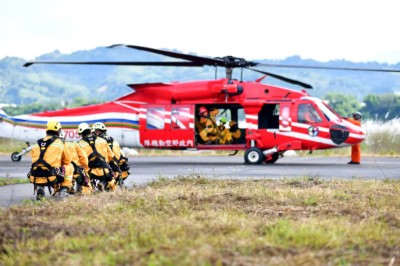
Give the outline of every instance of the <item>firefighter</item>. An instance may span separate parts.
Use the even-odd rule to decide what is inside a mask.
[[[65,140],[66,146],[68,149],[71,156],[71,161],[73,168],[73,180],[72,178],[73,185],[70,192],[72,195],[75,190],[75,182],[77,185],[77,191],[83,194],[91,194],[92,190],[93,190],[91,186],[90,180],[87,173],[90,169],[88,165],[88,158],[86,152],[74,141],[67,141]],[[60,136],[61,138],[65,139],[64,133],[62,132]]]
[[[113,152],[114,156],[114,160],[116,163],[114,167],[113,171],[118,174],[117,180],[117,184],[123,188],[124,182],[130,173],[130,167],[128,163],[128,158],[126,157],[121,149],[120,145],[117,141],[107,134],[107,129],[105,125],[100,122],[96,122],[98,123],[93,124],[92,129],[97,136],[102,138],[107,141],[108,144]]]
[[[89,169],[88,173],[93,186],[97,188],[102,191],[104,190],[111,191],[115,190],[115,177],[110,164],[116,164],[113,160],[114,155],[110,148],[108,144],[104,139],[100,138],[93,134],[90,126],[86,123],[81,123],[78,127],[78,133],[82,139],[78,143],[81,148],[85,151],[88,157],[89,163],[88,162]]]
[[[199,116],[196,120],[195,124],[197,132],[201,133],[200,132],[205,128],[205,123],[207,119],[208,116],[209,118],[208,110],[204,107],[200,107],[199,110]]]
[[[234,143],[237,143],[241,136],[241,130],[239,129],[237,124],[236,121],[232,120],[229,123],[229,130],[230,132]]]
[[[205,130],[207,122],[210,119],[209,116],[208,110],[204,107],[200,107],[199,112],[199,117],[200,118],[196,119],[196,129],[200,138],[199,140],[203,143],[209,142],[208,141],[207,131]]]
[[[218,130],[220,135],[221,140],[220,144],[229,144],[233,143],[233,140],[232,135],[228,128],[225,127],[225,125],[227,121],[225,117],[222,117],[219,122],[220,122],[218,126]]]
[[[351,146],[351,161],[348,162],[348,164],[360,164],[361,160],[361,148],[360,144],[356,144]],[[349,118],[348,121],[351,123],[358,126],[361,126],[361,120],[362,116],[360,112],[356,112],[352,114],[353,119]]]
[[[219,131],[216,118],[219,113],[219,111],[217,108],[213,107],[212,107],[209,112],[209,118],[206,123],[206,128],[208,139],[208,143],[211,144],[222,144],[222,138]]]
[[[54,195],[61,199],[69,196],[68,192],[72,185],[72,175],[73,169],[71,163],[71,157],[67,147],[66,146],[64,140],[59,137],[61,132],[62,127],[60,122],[56,120],[48,120],[46,127],[46,137],[39,139],[31,150],[32,164],[28,177],[34,185],[34,190],[36,193],[36,199],[39,200],[45,197],[45,186],[47,186],[51,194],[53,188],[54,190],[53,196]]]

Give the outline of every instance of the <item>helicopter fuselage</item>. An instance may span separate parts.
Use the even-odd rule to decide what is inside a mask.
[[[243,82],[236,80],[220,79],[207,81],[137,84],[128,85],[135,91],[114,101],[100,104],[12,117],[7,116],[4,112],[0,112],[0,136],[13,138],[27,142],[34,142],[45,135],[45,125],[50,117],[57,119],[61,122],[67,140],[76,141],[80,139],[76,129],[81,122],[92,124],[96,122],[103,122],[108,130],[108,134],[112,136],[124,147],[160,149],[235,150],[246,150],[245,159],[247,163],[256,164],[263,162],[274,162],[288,150],[311,150],[335,148],[358,144],[365,139],[365,130],[340,117],[336,112],[320,99],[309,96],[307,92],[268,85],[257,82]],[[223,127],[230,131],[230,124],[237,124],[240,137],[224,142],[204,141],[203,128],[199,127],[200,108],[205,108],[216,127],[226,120]],[[216,138],[222,137],[216,133]]]

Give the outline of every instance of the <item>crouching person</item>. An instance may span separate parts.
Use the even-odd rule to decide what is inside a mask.
[[[69,141],[65,140],[66,145],[69,151],[71,157],[72,169],[72,177],[73,185],[70,192],[72,194],[76,191],[83,194],[91,194],[93,190],[92,185],[91,187],[90,179],[87,173],[90,170],[88,166],[88,158],[84,150],[74,141]],[[61,137],[65,139],[64,135],[65,134],[61,133]],[[76,190],[74,189],[76,185]]]
[[[59,138],[62,128],[60,122],[56,120],[49,120],[46,126],[46,137],[39,139],[31,150],[32,164],[28,177],[34,185],[34,189],[37,201],[45,197],[45,187],[48,187],[50,194],[52,189],[56,189],[53,195],[62,198],[69,196],[68,192],[72,185],[72,174],[71,157],[63,139]]]
[[[120,171],[121,171],[120,176],[122,180],[122,182],[119,182],[119,184],[122,188],[124,185],[124,183],[126,179],[127,179],[130,174],[130,166],[128,162],[128,158],[125,155],[121,149],[121,156],[119,161],[119,165]]]
[[[96,136],[104,139],[108,144],[110,148],[114,155],[113,159],[115,163],[111,163],[110,165],[114,173],[116,173],[116,181],[120,188],[124,187],[124,183],[125,179],[129,176],[130,172],[129,173],[130,168],[128,163],[128,159],[125,155],[121,149],[120,144],[113,138],[107,134],[107,129],[105,125],[100,122],[96,122],[98,123],[93,124],[92,128],[93,132]]]
[[[93,185],[94,185],[100,190],[114,191],[116,187],[116,176],[109,164],[115,164],[114,160],[113,162],[114,155],[109,146],[107,142],[103,139],[92,134],[92,130],[90,126],[86,123],[81,123],[78,127],[78,132],[82,139],[78,143],[80,147],[84,150],[88,157],[88,163],[89,169],[88,173]]]

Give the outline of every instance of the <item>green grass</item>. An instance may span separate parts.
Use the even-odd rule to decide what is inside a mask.
[[[0,265],[209,265],[389,265],[394,257],[397,264],[400,256],[400,180],[325,180],[308,177],[282,180],[216,180],[199,177],[180,176],[172,180],[161,178],[145,186],[123,191],[75,197],[62,201],[47,200],[43,202],[11,207],[0,211]]]
[[[10,185],[17,184],[21,184],[30,183],[30,181],[26,178],[6,178],[0,177],[0,186]]]

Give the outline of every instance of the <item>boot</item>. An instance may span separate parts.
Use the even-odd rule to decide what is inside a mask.
[[[57,199],[63,199],[69,197],[71,194],[68,193],[68,188],[66,187],[61,187],[57,194],[56,195]]]
[[[45,191],[43,186],[39,186],[37,187],[36,200],[40,201],[38,200],[41,200],[45,198]]]

